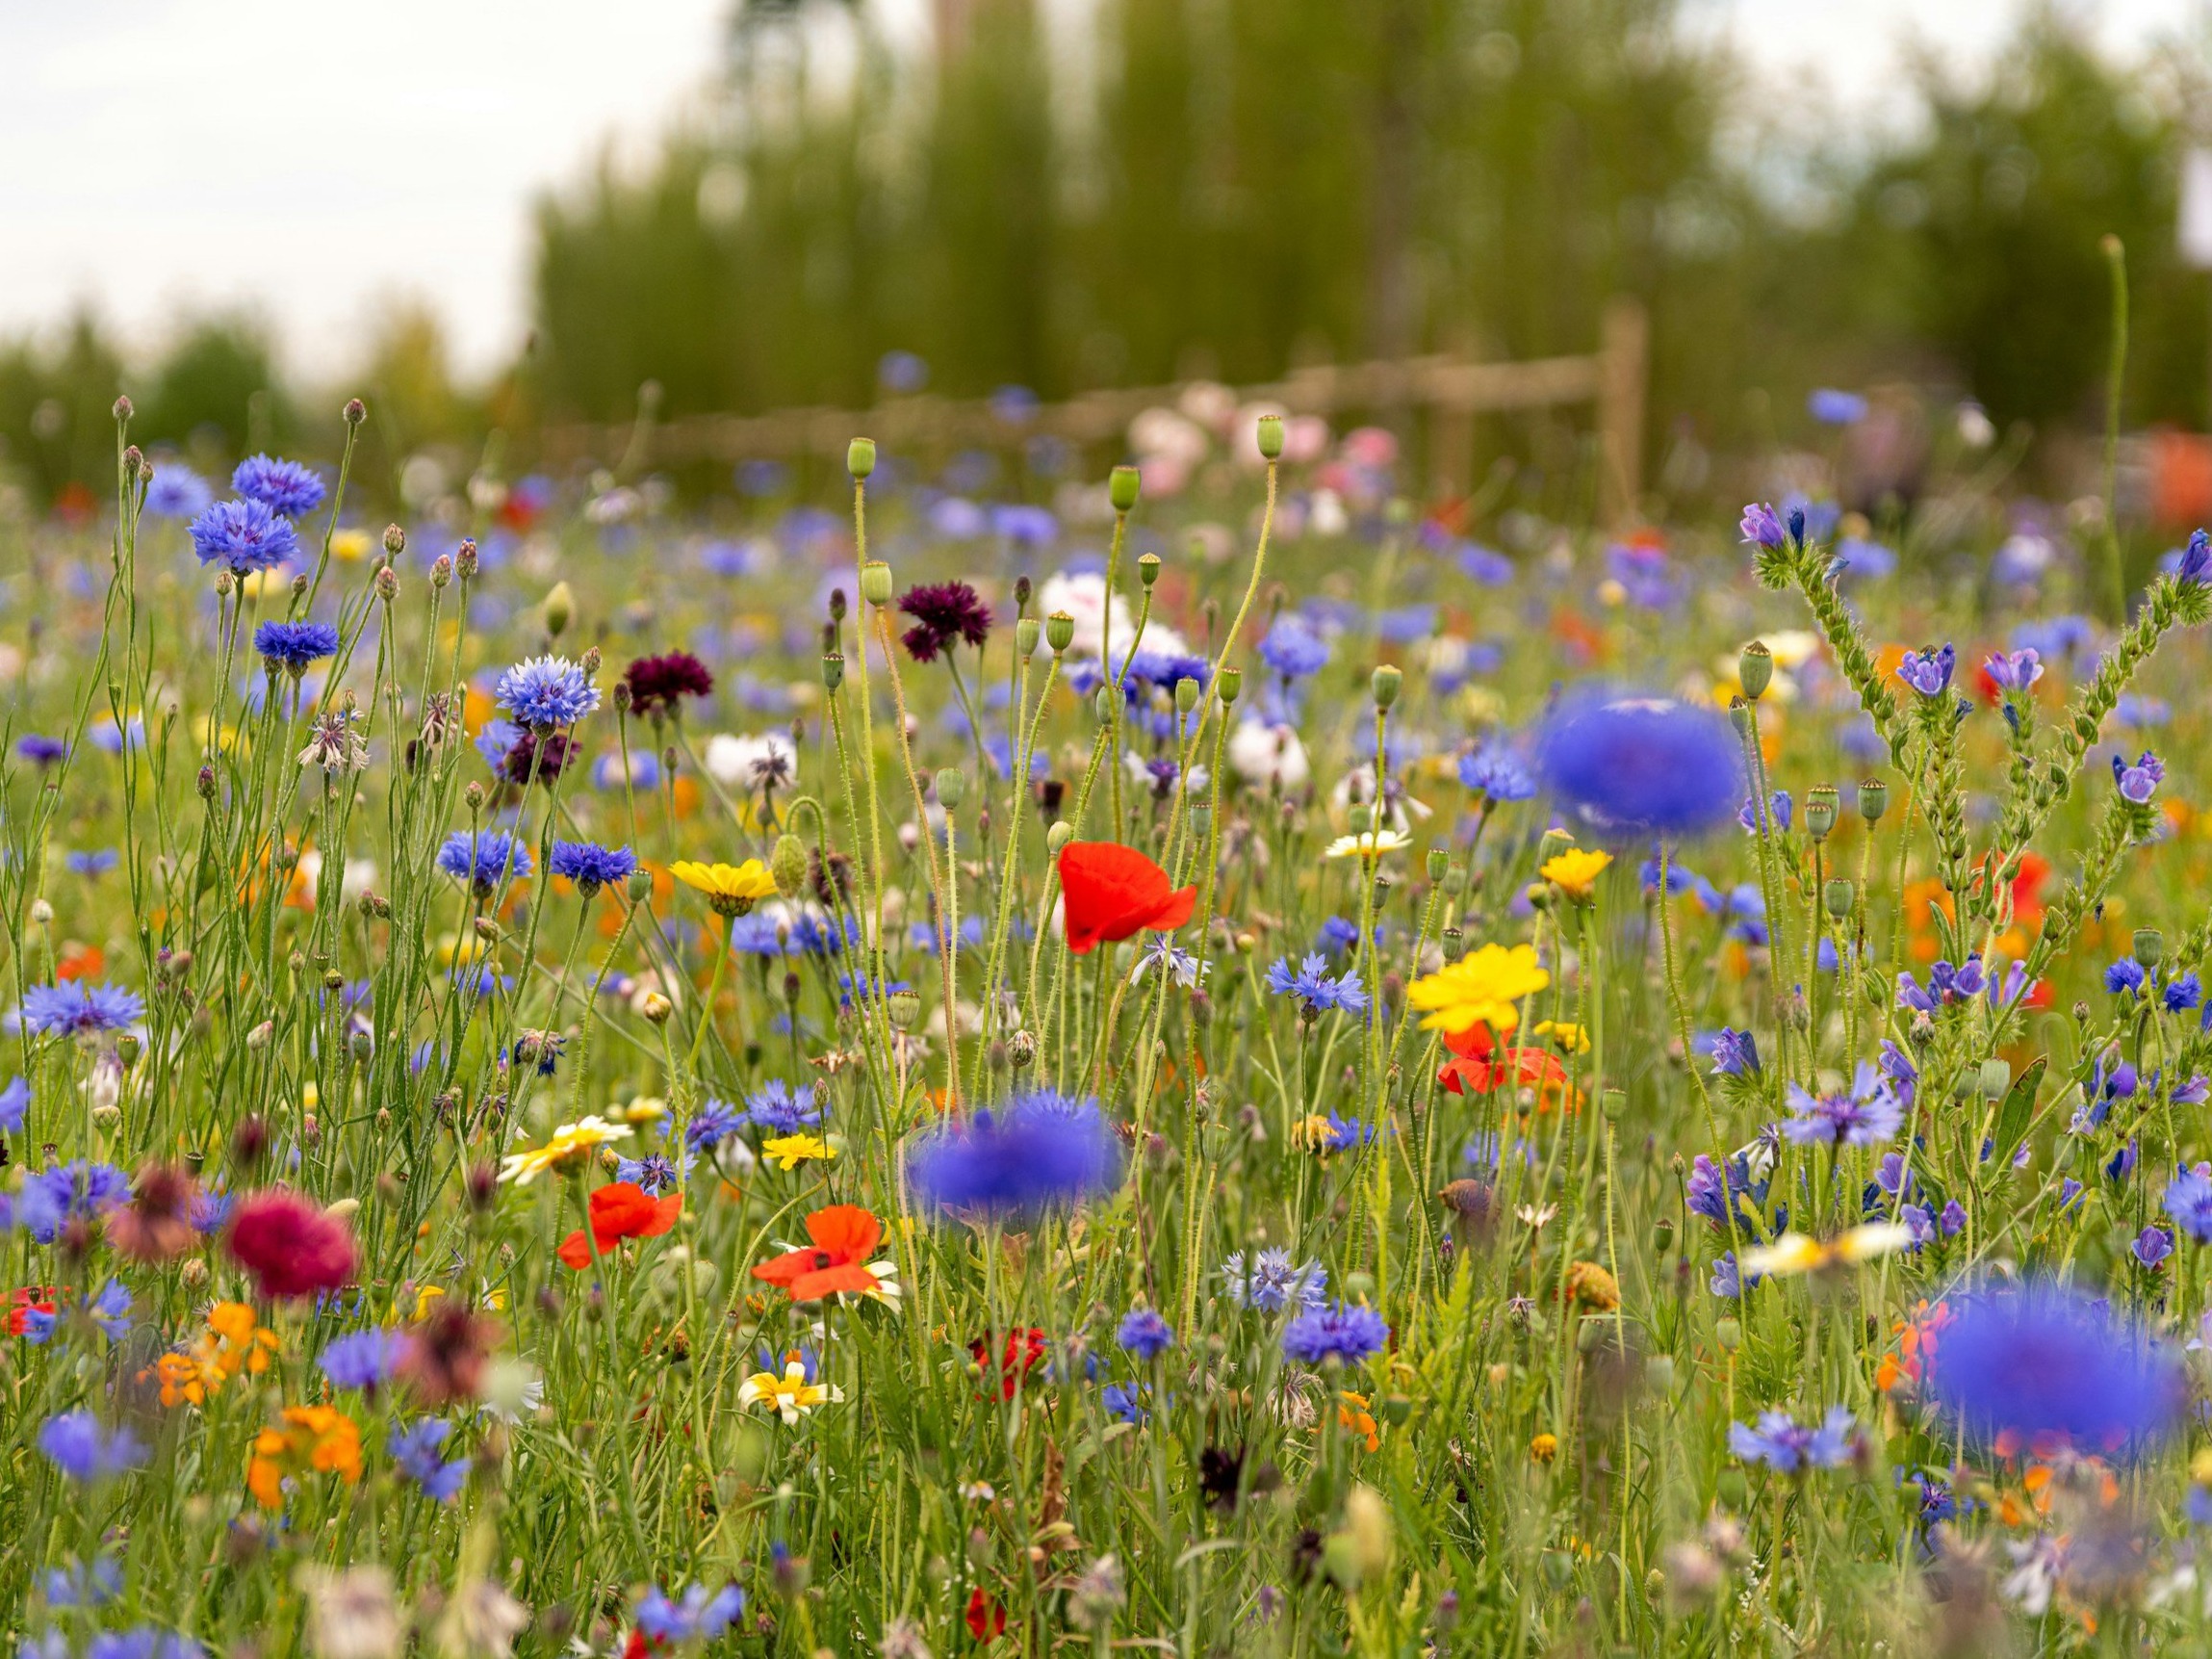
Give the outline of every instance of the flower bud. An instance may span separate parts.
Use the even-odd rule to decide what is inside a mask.
[[[1771,684],[1773,672],[1773,660],[1769,648],[1762,641],[1755,640],[1743,648],[1739,656],[1738,676],[1744,697],[1755,702],[1762,698]]]
[[[965,776],[956,768],[942,768],[934,775],[933,786],[938,799],[949,812],[956,810],[965,797]]]
[[[1978,1080],[1983,1098],[1992,1102],[2002,1100],[2012,1085],[2010,1064],[2000,1057],[1993,1057],[1981,1062]]]
[[[1859,811],[1864,819],[1870,824],[1877,822],[1886,811],[1888,789],[1886,782],[1879,779],[1862,780],[1857,789],[1857,802]]]
[[[134,406],[128,395],[118,395],[112,407],[113,418],[118,422],[128,422],[134,415]]]
[[[1387,710],[1394,705],[1401,691],[1402,681],[1402,671],[1395,665],[1385,664],[1376,667],[1371,677],[1371,687],[1376,707],[1379,710]]]
[[[1073,827],[1064,820],[1056,820],[1046,829],[1046,843],[1048,851],[1054,858],[1074,839]]]
[[[1150,589],[1155,583],[1160,573],[1162,561],[1157,554],[1147,552],[1139,558],[1139,573],[1142,585],[1146,589]]]
[[[399,524],[387,524],[382,533],[382,547],[388,557],[396,558],[404,551],[407,541],[406,532]]]
[[[1069,612],[1060,610],[1052,613],[1045,619],[1045,641],[1056,654],[1064,653],[1071,645],[1074,629],[1074,620]]]
[[[1093,706],[1096,718],[1101,725],[1115,724],[1122,695],[1110,684],[1100,686],[1093,697]]]
[[[453,572],[453,561],[450,556],[441,554],[433,563],[430,572],[430,581],[434,590],[442,590],[450,583]]]
[[[648,1022],[656,1025],[664,1024],[673,1014],[673,1003],[664,994],[655,991],[646,993],[639,1005],[639,1011]]]
[[[1019,658],[1026,660],[1035,655],[1042,633],[1041,625],[1037,619],[1025,615],[1018,618],[1015,632],[1016,648]]]
[[[769,868],[781,896],[795,902],[805,896],[809,870],[809,858],[804,845],[796,835],[784,833],[776,842],[769,861]]]
[[[850,476],[857,480],[864,480],[872,475],[876,465],[876,446],[873,440],[865,437],[855,437],[848,444],[847,466]]]
[[[473,538],[463,538],[454,555],[454,571],[464,582],[472,580],[478,574],[479,558],[477,545]]]
[[[543,604],[543,619],[548,635],[555,639],[565,632],[574,617],[574,595],[568,583],[563,580],[556,583],[547,595]]]
[[[389,604],[396,599],[399,589],[399,580],[396,572],[391,565],[386,564],[379,567],[373,579],[374,591],[382,602]]]
[[[1111,504],[1117,512],[1126,514],[1134,508],[1138,502],[1141,490],[1141,475],[1138,466],[1125,464],[1115,467],[1110,474],[1109,494]]]
[[[862,599],[869,604],[878,608],[890,604],[893,588],[892,573],[888,564],[881,560],[871,560],[860,569],[860,588]]]
[[[1283,452],[1285,438],[1283,418],[1276,414],[1267,414],[1260,417],[1257,424],[1256,440],[1258,450],[1263,458],[1271,462],[1277,460]]]
[[[342,410],[342,417],[347,425],[357,428],[365,422],[367,415],[366,403],[358,396],[347,400]]]
[[[1739,1321],[1732,1316],[1724,1316],[1715,1321],[1715,1335],[1720,1346],[1726,1351],[1733,1352],[1741,1345],[1741,1327]]]

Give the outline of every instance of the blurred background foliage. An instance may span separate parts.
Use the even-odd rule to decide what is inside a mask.
[[[2212,275],[2186,268],[2175,251],[2176,177],[2207,88],[2202,55],[2178,43],[2124,64],[2102,57],[2063,12],[2030,6],[1996,61],[1966,77],[1919,65],[1916,118],[1877,133],[1857,129],[1795,90],[1753,86],[1726,52],[1687,28],[1676,0],[1101,0],[1074,40],[1035,0],[935,0],[934,50],[893,40],[865,0],[744,0],[733,15],[719,94],[674,128],[649,167],[607,160],[538,207],[535,330],[521,359],[488,388],[456,386],[434,315],[402,306],[378,321],[341,393],[377,404],[376,440],[395,478],[409,450],[441,440],[476,444],[495,428],[526,447],[536,424],[630,418],[643,382],[657,382],[663,413],[865,403],[917,376],[933,392],[981,396],[1006,385],[1050,397],[1201,375],[1239,382],[1309,361],[1451,350],[1507,359],[1589,350],[1614,293],[1645,300],[1652,320],[1654,455],[1685,442],[1702,452],[1755,449],[1800,429],[1803,392],[1906,381],[2051,439],[2096,427],[2108,340],[2107,274],[2098,241],[2124,239],[2137,344],[2126,402],[2130,423],[2212,424]],[[250,315],[189,319],[154,362],[126,362],[93,318],[0,346],[0,443],[6,464],[43,500],[103,474],[117,382],[132,390],[146,440],[213,459],[299,435],[299,409],[312,405],[278,372],[267,330]],[[888,352],[910,378],[886,388]]]

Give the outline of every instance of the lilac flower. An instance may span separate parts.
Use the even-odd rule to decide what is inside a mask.
[[[2045,672],[2039,652],[2033,648],[2022,648],[2016,651],[1993,653],[1985,661],[1984,669],[1993,683],[2006,691],[2024,692],[2034,686]]]
[[[579,664],[549,655],[527,660],[505,670],[496,687],[497,704],[522,725],[538,731],[574,723],[599,708],[600,692]]]
[[[695,1158],[686,1152],[681,1166],[666,1154],[650,1154],[641,1158],[618,1158],[615,1179],[619,1181],[628,1181],[656,1196],[674,1190],[687,1178]]]
[[[1947,642],[1938,651],[1919,650],[1906,652],[1895,672],[1913,689],[1922,697],[1932,699],[1943,695],[1950,686],[1956,663],[1956,649]]]
[[[2121,755],[2115,754],[2112,759],[2113,772],[2121,793],[2126,799],[2138,805],[2148,804],[2165,774],[2164,763],[2150,751],[2144,750],[2134,766],[2127,765]]]
[[[1761,502],[1744,505],[1739,523],[1740,539],[1745,543],[1774,550],[1782,549],[1789,538],[1782,520],[1772,505]]]
[[[125,1426],[108,1430],[90,1410],[79,1409],[48,1418],[37,1438],[39,1449],[55,1466],[78,1484],[92,1484],[136,1467],[145,1461],[147,1449]]]
[[[1223,1260],[1222,1272],[1231,1300],[1239,1307],[1273,1313],[1295,1302],[1306,1309],[1318,1309],[1325,1304],[1327,1273],[1317,1260],[1296,1266],[1289,1252],[1279,1247],[1258,1250],[1247,1271],[1244,1252],[1233,1253]]]
[[[1464,787],[1484,796],[1489,803],[1496,804],[1530,799],[1536,792],[1536,781],[1520,760],[1509,750],[1498,744],[1491,745],[1461,756],[1457,764],[1457,776]]]
[[[1756,1426],[1739,1422],[1731,1424],[1729,1439],[1731,1451],[1745,1463],[1763,1464],[1779,1474],[1795,1475],[1814,1469],[1838,1467],[1851,1459],[1858,1436],[1855,1420],[1847,1407],[1832,1407],[1818,1425],[1799,1424],[1786,1412],[1775,1410],[1761,1413]]]
[[[1311,1017],[1335,1009],[1356,1014],[1366,1011],[1369,999],[1355,972],[1349,971],[1340,976],[1329,976],[1327,958],[1318,953],[1307,953],[1294,972],[1287,956],[1279,958],[1268,969],[1264,983],[1271,994],[1297,998]]]
[[[1147,1309],[1133,1309],[1121,1320],[1117,1332],[1118,1345],[1144,1361],[1151,1361],[1174,1345],[1175,1337],[1172,1330],[1157,1311]]]
[[[395,1423],[388,1441],[388,1449],[399,1468],[421,1488],[426,1497],[440,1504],[455,1500],[472,1466],[472,1459],[462,1458],[448,1462],[442,1458],[442,1446],[452,1432],[451,1423],[431,1417],[410,1427]]]
[[[1751,1031],[1724,1027],[1714,1037],[1710,1050],[1713,1070],[1716,1075],[1740,1076],[1756,1076],[1762,1070],[1754,1035]]]
[[[1102,1405],[1110,1414],[1121,1421],[1140,1427],[1146,1420],[1148,1413],[1144,1404],[1145,1390],[1143,1385],[1111,1384],[1102,1388],[1100,1398]]]
[[[2162,1195],[2161,1207],[2175,1223],[2179,1231],[2199,1244],[2212,1242],[2212,1162],[2201,1162],[2192,1168],[2178,1171]]]
[[[1781,1125],[1784,1135],[1798,1145],[1870,1146],[1893,1137],[1901,1126],[1904,1108],[1873,1068],[1861,1062],[1850,1090],[1815,1097],[1794,1082],[1788,1085],[1788,1103],[1792,1116]]]
[[[26,1030],[48,1035],[83,1036],[122,1031],[144,1018],[145,1008],[141,998],[122,988],[80,981],[54,985],[33,985],[24,992],[21,1020]]]
[[[1332,1359],[1348,1365],[1356,1364],[1383,1349],[1389,1337],[1389,1327],[1379,1312],[1366,1306],[1340,1302],[1330,1306],[1313,1308],[1294,1317],[1284,1329],[1282,1344],[1285,1357],[1317,1366]]]
[[[230,483],[239,496],[258,503],[294,520],[313,511],[325,498],[325,488],[321,479],[303,464],[260,454],[239,462]]]
[[[86,1313],[112,1341],[120,1341],[127,1335],[131,1325],[129,1316],[133,1306],[133,1298],[128,1288],[118,1280],[112,1278],[86,1305]]]
[[[1909,1106],[1913,1103],[1918,1077],[1917,1068],[1902,1049],[1892,1041],[1884,1039],[1877,1064],[1890,1084],[1891,1091],[1901,1102]]]
[[[216,503],[206,507],[192,523],[189,531],[201,565],[222,564],[239,576],[272,568],[298,557],[299,550],[293,523],[258,501],[247,499]]]

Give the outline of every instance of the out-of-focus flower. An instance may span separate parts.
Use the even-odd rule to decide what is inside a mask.
[[[51,985],[33,984],[23,992],[22,1020],[25,1029],[39,1034],[78,1037],[113,1033],[126,1029],[145,1018],[143,999],[119,987],[80,981]]]
[[[1410,837],[1395,829],[1383,828],[1335,838],[1325,850],[1324,857],[1330,860],[1340,860],[1354,857],[1373,863],[1387,854],[1403,850],[1411,844]]]
[[[939,1211],[1028,1218],[1110,1192],[1119,1181],[1120,1169],[1119,1143],[1095,1102],[1040,1091],[1018,1096],[998,1111],[977,1111],[964,1123],[949,1125],[923,1137],[909,1154],[909,1177],[917,1195]]]
[[[1586,821],[1609,832],[1676,836],[1693,833],[1722,821],[1741,798],[1742,751],[1723,716],[1712,711],[1661,699],[1571,700],[1544,728],[1538,743],[1538,767],[1547,789]]]
[[[390,1571],[379,1564],[355,1565],[340,1570],[309,1563],[296,1576],[309,1605],[308,1638],[316,1659],[399,1659],[404,1644],[404,1623]]]
[[[2176,1423],[2188,1394],[2178,1359],[2152,1333],[2103,1303],[2061,1285],[2043,1283],[1949,1299],[1951,1314],[1930,1366],[1930,1396],[1971,1436],[2005,1456],[2025,1450],[2044,1457],[2059,1446],[2106,1457],[2142,1452]]]
[[[502,1160],[499,1180],[527,1186],[548,1170],[563,1167],[574,1159],[587,1156],[600,1147],[630,1138],[635,1132],[630,1125],[611,1124],[597,1115],[589,1115],[576,1123],[560,1125],[542,1147],[507,1154]]]
[[[1539,874],[1570,897],[1579,901],[1590,899],[1596,879],[1613,862],[1610,853],[1575,847],[1555,855],[1540,867]]]
[[[1487,944],[1434,973],[1413,981],[1406,990],[1409,1005],[1424,1012],[1422,1028],[1459,1034],[1479,1022],[1500,1033],[1510,1032],[1520,1022],[1520,1001],[1550,985],[1551,975],[1538,962],[1533,946]]]
[[[348,1225],[298,1193],[277,1187],[241,1199],[233,1213],[225,1243],[228,1254],[251,1274],[260,1294],[267,1299],[296,1299],[338,1289],[350,1281],[357,1265],[357,1254]]]
[[[472,1458],[445,1459],[442,1448],[453,1430],[451,1424],[440,1418],[427,1418],[411,1425],[394,1425],[386,1446],[399,1469],[415,1482],[432,1502],[449,1503],[455,1500],[473,1465]]]
[[[1322,1307],[1326,1301],[1327,1271],[1318,1260],[1296,1265],[1289,1250],[1278,1248],[1264,1248],[1255,1253],[1247,1268],[1245,1252],[1234,1252],[1224,1259],[1222,1271],[1230,1297],[1240,1308],[1276,1313],[1295,1301],[1306,1309]]]
[[[898,610],[916,619],[902,636],[902,643],[916,662],[928,663],[962,640],[980,649],[988,638],[991,621],[990,609],[968,583],[957,581],[910,588],[898,601]]]
[[[1731,1424],[1729,1438],[1731,1450],[1745,1463],[1763,1464],[1779,1474],[1792,1475],[1839,1465],[1851,1460],[1857,1436],[1857,1424],[1848,1407],[1832,1407],[1818,1425],[1797,1423],[1786,1411],[1762,1412],[1755,1426],[1739,1422]]]
[[[1870,1146],[1893,1137],[1902,1124],[1903,1103],[1874,1068],[1861,1061],[1851,1088],[1814,1096],[1793,1081],[1788,1088],[1788,1104],[1792,1115],[1782,1123],[1783,1133],[1797,1144]]]
[[[1332,1359],[1346,1365],[1357,1364],[1386,1347],[1390,1328],[1379,1312],[1364,1305],[1340,1302],[1333,1305],[1310,1309],[1294,1317],[1283,1330],[1282,1344],[1285,1357],[1317,1366]]]
[[[1829,1267],[1853,1264],[1904,1249],[1915,1241],[1912,1228],[1899,1222],[1864,1223],[1830,1240],[1818,1240],[1798,1232],[1785,1232],[1769,1244],[1745,1250],[1740,1267],[1755,1280],[1771,1276],[1790,1276]]]
[[[277,1423],[259,1432],[253,1442],[247,1469],[247,1488],[263,1509],[280,1511],[285,1505],[284,1481],[311,1472],[339,1474],[348,1485],[359,1482],[362,1470],[359,1426],[349,1417],[329,1406],[285,1407]]]
[[[85,1485],[98,1483],[142,1465],[148,1450],[126,1427],[106,1428],[90,1411],[80,1409],[49,1417],[39,1430],[37,1442],[41,1453],[69,1479]]]

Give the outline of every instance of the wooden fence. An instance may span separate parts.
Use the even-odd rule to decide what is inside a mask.
[[[1597,353],[1516,362],[1484,362],[1445,354],[1298,369],[1277,381],[1233,388],[1240,402],[1273,402],[1294,414],[1428,410],[1432,475],[1441,483],[1458,477],[1472,449],[1474,416],[1593,403],[1602,515],[1608,524],[1632,518],[1639,495],[1648,324],[1640,304],[1622,298],[1607,306]],[[1176,403],[1184,384],[1086,392],[1061,402],[1039,404],[1015,420],[989,400],[954,400],[923,395],[889,400],[864,411],[805,406],[754,416],[694,415],[655,423],[647,412],[635,426],[550,428],[543,436],[548,460],[572,463],[623,458],[628,466],[842,455],[852,436],[869,435],[890,452],[997,445],[1020,436],[1050,434],[1083,447],[1119,441],[1134,418],[1147,408]]]

